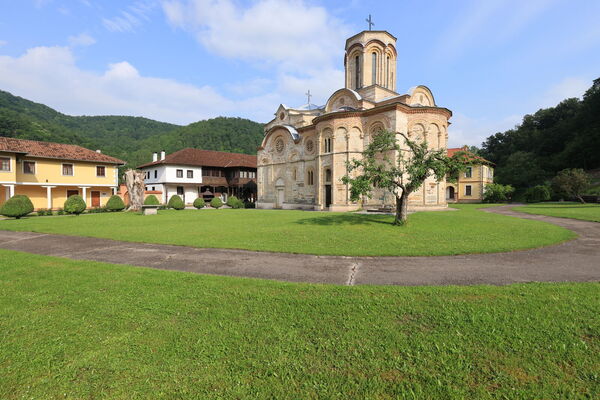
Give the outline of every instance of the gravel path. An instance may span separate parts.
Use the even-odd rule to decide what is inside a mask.
[[[207,274],[260,278],[296,282],[325,283],[343,285],[376,284],[381,285],[442,285],[505,284],[536,281],[553,282],[571,281],[575,282],[600,281],[600,223],[527,214],[511,211],[512,205],[484,209],[484,211],[528,219],[546,221],[569,229],[580,235],[577,239],[561,244],[538,249],[505,253],[426,257],[351,257],[303,255],[218,249],[205,249],[167,245],[123,242],[105,239],[24,232],[0,231],[0,248],[74,259],[87,260]]]

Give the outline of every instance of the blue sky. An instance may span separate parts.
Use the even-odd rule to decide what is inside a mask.
[[[479,144],[485,137],[516,125],[524,114],[553,105],[565,98],[581,96],[595,78],[600,77],[600,1],[585,0],[387,1],[231,0],[0,0],[0,89],[45,104],[70,115],[133,115],[182,124],[221,115],[246,117],[261,122],[270,120],[280,102],[294,107],[306,102],[304,94],[310,88],[314,103],[323,104],[334,90],[343,86],[343,54],[345,38],[367,28],[365,18],[372,13],[376,29],[387,30],[398,38],[398,92],[423,83],[433,91],[437,104],[453,110],[450,145]]]

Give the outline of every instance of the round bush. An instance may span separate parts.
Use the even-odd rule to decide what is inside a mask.
[[[72,195],[65,201],[64,206],[64,212],[71,214],[78,215],[84,212],[86,208],[85,202],[81,196],[77,195]]]
[[[109,211],[121,211],[125,209],[125,205],[121,197],[117,195],[112,195],[106,204],[105,208]]]
[[[244,208],[244,202],[239,199],[235,196],[230,196],[228,199],[226,204],[230,207],[236,209],[240,208]]]
[[[218,209],[219,208],[223,206],[223,203],[220,198],[216,197],[214,197],[211,201],[210,203],[211,207]]]
[[[180,196],[176,195],[174,195],[169,199],[168,203],[168,207],[171,208],[178,210],[181,210],[185,208],[183,201]]]
[[[160,205],[160,201],[158,199],[155,195],[150,195],[146,197],[143,204],[146,205]]]
[[[18,219],[32,212],[34,208],[32,202],[27,196],[23,195],[15,195],[6,201],[6,202],[0,209],[0,215],[11,217]]]
[[[198,209],[204,208],[206,204],[205,203],[204,199],[200,197],[199,197],[193,201],[193,206]]]

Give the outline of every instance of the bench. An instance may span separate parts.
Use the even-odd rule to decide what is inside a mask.
[[[145,215],[156,215],[158,210],[160,206],[158,205],[142,205],[142,214]]]

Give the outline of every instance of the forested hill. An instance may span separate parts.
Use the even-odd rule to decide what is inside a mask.
[[[263,124],[240,118],[217,118],[198,122],[185,126],[180,126],[140,117],[120,116],[68,116],[42,104],[33,102],[0,90],[0,136],[65,143],[76,144],[95,150],[100,149],[107,154],[127,161],[129,166],[135,166],[150,161],[153,152],[163,150],[169,153],[186,147],[254,154],[263,137]]]
[[[497,183],[511,184],[519,188],[529,187],[539,184],[552,177],[559,171],[566,168],[582,168],[588,170],[600,168],[600,78],[595,80],[591,88],[587,90],[582,100],[576,98],[566,99],[556,106],[538,111],[532,115],[526,115],[521,124],[510,130],[490,136],[482,145],[480,152],[482,156],[496,164],[496,179]]]

